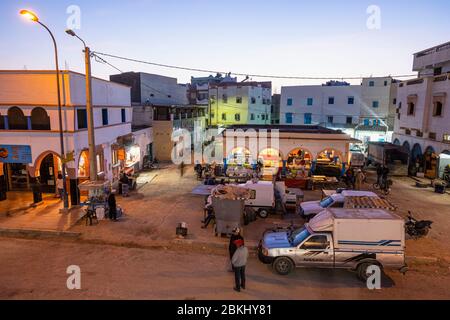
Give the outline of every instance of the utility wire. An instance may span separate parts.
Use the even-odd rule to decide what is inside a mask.
[[[338,79],[343,80],[359,80],[365,78],[371,78],[369,77],[320,77],[298,76],[292,76],[270,75],[252,74],[242,73],[228,72],[213,70],[194,68],[172,65],[164,64],[153,62],[124,57],[95,51],[94,53],[100,55],[122,60],[161,67],[182,70],[198,72],[207,73],[217,73],[228,74],[238,76],[249,77],[264,78],[283,79],[306,80],[334,80]],[[396,78],[406,78],[415,77],[418,75],[396,75],[389,77]]]

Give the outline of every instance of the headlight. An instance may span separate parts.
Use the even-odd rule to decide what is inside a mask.
[[[269,250],[263,247],[262,249],[262,253],[264,256],[268,256],[269,252]]]

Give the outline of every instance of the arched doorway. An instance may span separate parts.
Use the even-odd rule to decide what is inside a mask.
[[[31,122],[32,130],[50,130],[50,118],[47,113],[43,108],[39,107],[32,109],[31,116]]]
[[[17,107],[10,107],[8,111],[8,117],[9,129],[12,130],[28,130],[28,122],[21,109]]]
[[[270,175],[274,175],[278,174],[278,170],[282,165],[281,161],[282,157],[279,151],[275,149],[271,148],[269,148],[261,151],[258,157],[258,162],[261,162],[263,165],[263,175],[267,176]]]
[[[307,177],[312,166],[313,156],[311,152],[303,148],[296,148],[289,153],[287,158],[286,167],[288,176],[295,177],[300,177],[305,178]]]
[[[403,144],[403,146],[408,152],[409,153],[411,152],[411,148],[409,142],[407,141],[406,140]]]
[[[400,139],[395,139],[393,143],[395,145],[396,145],[400,146],[401,144],[399,140]]]
[[[59,156],[52,152],[43,155],[38,162],[38,171],[36,174],[42,186],[42,191],[45,193],[56,193],[56,180],[58,176],[62,171],[62,164]]]
[[[89,162],[89,150],[85,150],[81,152],[80,157],[78,162],[77,175],[77,176],[81,181],[90,179],[89,178],[90,173]]]

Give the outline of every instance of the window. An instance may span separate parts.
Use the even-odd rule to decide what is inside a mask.
[[[228,103],[228,98],[226,94],[223,94],[222,99],[223,103]]]
[[[291,113],[286,113],[286,123],[291,124],[293,123],[293,114]]]
[[[374,87],[375,86],[375,82],[373,81],[369,81],[369,87]]]
[[[32,130],[50,130],[50,119],[47,113],[43,108],[39,107],[32,109],[31,116],[31,122]]]
[[[384,86],[387,86],[388,85],[388,81],[384,81]]]
[[[436,140],[436,133],[432,132],[430,132],[429,135],[429,139],[434,140]]]
[[[312,122],[312,114],[310,113],[305,113],[304,116],[304,124],[311,124]]]
[[[240,121],[240,114],[238,113],[236,114],[235,115],[235,119],[236,121]]]
[[[443,137],[443,142],[450,143],[450,134],[444,134]]]
[[[251,120],[255,120],[255,117],[253,113],[251,115]]]
[[[8,111],[8,115],[9,129],[12,130],[28,130],[28,121],[26,117],[24,115],[21,109],[17,107],[11,107]]]
[[[328,104],[330,105],[334,105],[335,101],[335,98],[333,97],[329,97],[328,100]]]
[[[262,114],[261,117],[262,120],[266,120],[266,118],[265,114]]]
[[[378,108],[379,106],[379,101],[373,101],[372,106],[374,108]]]
[[[255,104],[256,102],[256,98],[255,97],[251,97],[251,104]]]
[[[293,104],[293,99],[292,98],[288,98],[287,101],[287,106],[292,106]]]
[[[414,115],[415,111],[415,104],[413,102],[409,102],[411,103],[408,103],[408,106],[407,115]]]
[[[442,116],[443,106],[442,102],[438,101],[437,100],[434,104],[433,116],[438,117],[438,116]]]
[[[122,123],[125,123],[126,121],[126,111],[125,109],[121,109],[121,119]]]
[[[333,116],[328,116],[327,118],[327,122],[330,124],[334,123],[333,122]]]
[[[346,120],[346,124],[351,125],[353,121],[351,120],[353,120],[352,117],[347,117]]]
[[[226,121],[226,113],[222,113],[222,120],[225,121]]]
[[[102,122],[103,126],[109,125],[108,124],[108,109],[104,108],[103,110],[102,108]]]
[[[308,106],[312,106],[313,104],[313,98],[308,98],[307,100],[307,104]]]
[[[370,120],[368,119],[364,119],[364,126],[370,126]]]
[[[354,97],[348,97],[348,103],[349,105],[353,105],[354,103]]]
[[[437,67],[439,68],[435,68],[434,71],[434,76],[437,76],[442,74],[442,67]]]
[[[397,100],[395,97],[393,100],[393,104],[396,105],[397,104]]]
[[[87,127],[87,116],[86,109],[77,109],[77,113],[78,129],[86,129]]]
[[[236,97],[236,103],[238,104],[242,104],[242,97]]]
[[[305,241],[301,247],[301,249],[306,250],[324,250],[328,249],[330,244],[329,245],[328,239],[326,235],[318,235],[310,237],[308,240]]]

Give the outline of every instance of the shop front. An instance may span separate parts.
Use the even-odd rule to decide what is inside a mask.
[[[31,191],[31,179],[28,170],[28,165],[32,163],[31,150],[31,146],[15,145],[0,145],[0,163],[2,175],[1,181],[2,185],[1,189],[9,191]]]

